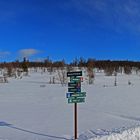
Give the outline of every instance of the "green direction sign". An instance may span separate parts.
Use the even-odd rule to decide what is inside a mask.
[[[82,71],[78,71],[74,72],[67,72],[67,77],[76,76],[74,77],[78,76],[82,76]]]
[[[72,98],[68,98],[68,103],[80,103],[85,102],[85,98],[78,98],[72,99],[74,98],[70,99]]]
[[[77,85],[77,83],[75,82],[69,82],[68,85],[68,87],[76,87]]]
[[[68,92],[81,92],[81,88],[68,88]]]
[[[81,88],[81,83],[79,82],[69,82],[68,85],[68,87],[79,88]]]
[[[72,77],[74,76],[70,77],[70,81],[73,82],[81,82],[81,77]]]
[[[66,96],[68,98],[70,98],[73,97],[71,98],[76,97],[86,97],[86,92],[81,92],[77,93],[67,93]]]

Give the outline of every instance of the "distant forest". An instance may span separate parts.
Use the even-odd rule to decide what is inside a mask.
[[[66,85],[67,81],[66,73],[71,71],[79,70],[84,70],[85,75],[86,73],[86,77],[88,80],[88,84],[94,84],[95,74],[95,72],[105,72],[103,73],[107,76],[115,76],[115,78],[114,85],[117,86],[117,82],[116,77],[118,73],[122,74],[126,74],[128,75],[132,73],[134,73],[138,75],[140,75],[140,62],[128,61],[121,61],[101,60],[97,60],[90,58],[86,60],[82,58],[73,60],[74,61],[68,64],[64,60],[60,61],[54,61],[54,62],[49,59],[45,59],[44,61],[40,62],[36,62],[30,61],[25,58],[24,57],[22,61],[6,62],[0,63],[0,73],[1,77],[0,79],[0,83],[7,83],[8,81],[7,77],[14,77],[20,79],[22,79],[22,76],[28,76],[28,75],[31,69],[32,70],[35,72],[36,72],[41,69],[41,73],[49,72],[51,76],[50,77],[50,81],[47,83],[54,84],[58,82],[61,83],[61,85]],[[128,82],[129,86],[131,83],[129,80]],[[53,74],[55,71],[56,75],[54,76]]]
[[[127,74],[129,74],[133,71],[131,70],[134,69],[136,70],[136,72],[140,71],[140,62],[128,61],[120,61],[102,60],[97,60],[90,58],[86,60],[82,58],[73,60],[71,63],[67,64],[64,60],[60,61],[55,61],[53,62],[52,60],[46,59],[44,61],[40,62],[34,62],[30,61],[25,58],[23,58],[23,61],[7,62],[0,63],[0,68],[5,68],[10,69],[17,68],[21,68],[25,71],[27,71],[28,68],[37,67],[55,68],[59,68],[66,67],[70,70],[71,67],[78,67],[80,68],[85,67],[90,70],[96,68],[99,70],[104,70],[107,75],[112,75],[112,73],[117,72],[122,72],[122,71]]]

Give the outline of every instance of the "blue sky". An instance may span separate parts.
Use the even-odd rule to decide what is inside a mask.
[[[0,0],[0,61],[12,61],[20,59],[25,56],[32,60],[40,60],[49,57],[54,61],[65,59],[65,61],[70,62],[75,58],[79,58],[82,57],[86,59],[89,58],[100,59],[123,60],[133,60],[135,61],[140,60],[140,1],[138,0]]]

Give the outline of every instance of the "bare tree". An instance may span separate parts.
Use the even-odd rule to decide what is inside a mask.
[[[124,73],[128,75],[132,73],[132,67],[128,66],[124,66]]]
[[[13,67],[11,63],[10,63],[8,64],[7,65],[7,74],[10,78],[12,75]]]
[[[115,70],[114,75],[115,77],[114,86],[117,86],[117,72]]]
[[[88,59],[87,64],[87,69],[89,80],[89,84],[93,84],[94,80],[94,74],[93,70],[94,66],[94,60],[92,59]]]
[[[67,82],[66,71],[64,68],[59,68],[58,70],[57,68],[58,76],[62,86],[66,85]]]
[[[111,65],[110,67],[106,67],[104,70],[105,75],[108,76],[112,76],[114,72],[114,69]]]

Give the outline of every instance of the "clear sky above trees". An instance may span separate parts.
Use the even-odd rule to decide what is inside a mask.
[[[32,60],[38,60],[49,57],[53,60],[60,60],[64,59],[68,62],[72,60],[77,57],[101,59],[124,60],[140,60],[140,7],[140,1],[136,0],[116,0],[118,1],[110,0],[1,0],[0,3],[0,61],[12,61],[18,59],[22,59],[23,57],[27,57]]]

